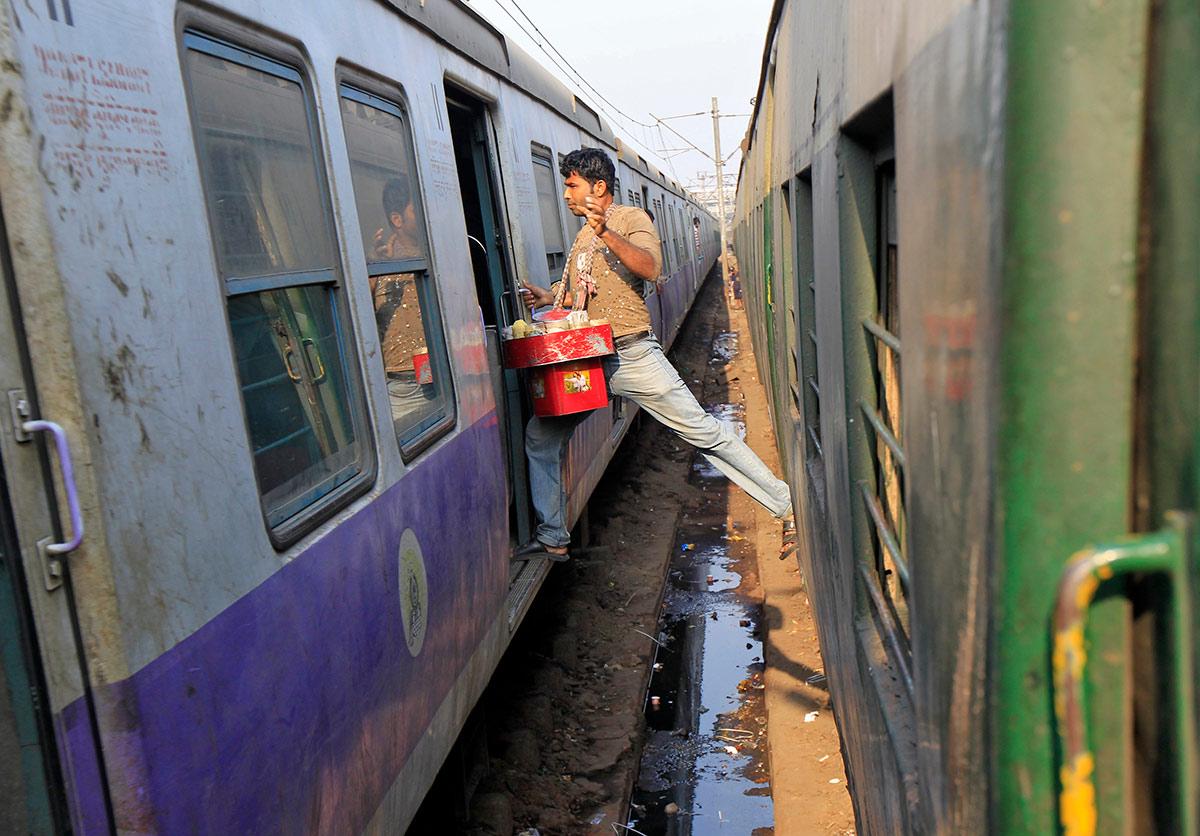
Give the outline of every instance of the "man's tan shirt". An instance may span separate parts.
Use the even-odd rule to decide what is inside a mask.
[[[643,280],[635,276],[607,246],[601,245],[596,254],[592,267],[592,274],[597,287],[597,295],[589,300],[587,308],[591,319],[608,319],[615,337],[651,329],[650,315],[643,298]],[[662,268],[660,239],[650,218],[642,209],[629,206],[615,205],[606,227],[653,256],[656,279]],[[585,261],[587,251],[595,237],[591,226],[585,224],[576,237],[568,259],[569,285],[573,292],[579,288],[578,274]]]

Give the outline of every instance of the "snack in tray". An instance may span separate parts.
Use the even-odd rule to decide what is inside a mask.
[[[552,307],[535,313],[532,318],[537,322],[545,322],[554,321],[567,318],[572,312],[568,309],[556,307]]]

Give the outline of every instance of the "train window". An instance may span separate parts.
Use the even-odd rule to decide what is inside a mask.
[[[549,278],[551,282],[556,281],[561,275],[565,261],[566,248],[559,207],[561,200],[561,193],[557,187],[549,149],[545,149],[535,144],[532,153],[532,166],[543,234]]]
[[[670,238],[671,244],[677,264],[681,265],[682,261],[679,250],[678,232],[675,211],[675,207],[668,204],[666,207],[668,220],[670,229]]]
[[[688,249],[687,228],[686,228],[682,211],[677,205],[675,208],[675,215],[678,227],[678,236],[677,240],[678,248],[678,253],[677,258],[682,265],[687,257]]]
[[[664,205],[662,200],[654,199],[653,220],[659,232],[661,253],[662,253],[663,275],[670,276],[673,272],[666,232],[667,228],[667,223],[664,213]]]
[[[802,414],[810,460],[818,460],[822,455],[820,417],[820,386],[818,366],[818,344],[816,318],[816,287],[815,278],[812,185],[809,175],[806,171],[796,179],[793,195],[794,207],[795,292],[797,301],[796,318],[797,337],[793,346],[793,360],[798,378],[793,394],[797,408]]]
[[[570,214],[567,219],[573,219],[576,224],[577,231],[582,229],[586,221],[581,217]],[[566,155],[560,152],[557,155],[558,162],[560,173],[562,164],[566,158]],[[554,280],[557,280],[558,276],[553,276]],[[560,196],[555,196],[560,199]]]
[[[857,206],[865,223],[843,230],[841,301],[845,334],[858,333],[862,338],[843,340],[847,403],[852,405],[856,426],[847,426],[859,582],[861,614],[873,624],[890,667],[911,701],[914,694],[910,632],[910,552],[907,532],[905,435],[902,417],[902,330],[898,307],[901,278],[898,257],[897,170],[893,129],[894,105],[890,92],[880,97],[844,126],[839,143],[838,200],[845,206]]]
[[[408,460],[454,424],[454,408],[452,378],[440,315],[439,290],[428,253],[428,243],[408,116],[400,105],[350,86],[341,86],[341,112],[350,162],[353,187],[379,338],[393,424],[403,457]]]
[[[791,395],[793,420],[798,420],[802,412],[801,408],[799,358],[796,326],[798,319],[796,314],[798,302],[797,285],[795,279],[797,269],[795,248],[791,243],[795,241],[796,221],[791,182],[786,180],[779,186],[779,211],[777,215],[777,229],[772,231],[773,239],[779,243],[778,252],[779,275],[785,312],[783,345],[787,347],[786,370],[786,384]]]
[[[636,200],[634,194],[632,190],[627,190],[627,201],[628,205],[633,205],[635,206],[640,205],[640,200]]]
[[[288,543],[362,481],[369,451],[362,423],[362,394],[357,385],[333,227],[305,78],[297,69],[195,32],[184,35],[185,65],[205,197],[226,298],[237,369],[261,501],[275,544]]]
[[[904,492],[901,414],[901,335],[898,298],[898,235],[896,211],[896,184],[894,159],[888,157],[876,166],[877,236],[875,273],[877,309],[873,322],[868,320],[867,329],[875,344],[875,410],[867,412],[866,417],[875,430],[876,480],[877,496],[868,499],[873,516],[882,515],[879,537],[882,546],[877,553],[877,570],[884,590],[895,603],[902,623],[907,623],[907,608],[903,606],[908,584],[906,522]]]

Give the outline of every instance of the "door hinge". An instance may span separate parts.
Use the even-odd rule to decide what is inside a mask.
[[[37,541],[36,545],[39,563],[41,567],[46,591],[53,591],[63,586],[64,568],[63,561],[60,555],[52,553],[49,548],[56,540],[52,537],[47,537]]]
[[[19,444],[32,440],[32,434],[24,428],[24,424],[32,418],[32,409],[24,390],[9,390],[7,394],[10,411],[10,419],[13,430],[14,438]]]

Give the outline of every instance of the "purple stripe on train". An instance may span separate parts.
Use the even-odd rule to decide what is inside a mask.
[[[109,778],[119,830],[162,833],[355,832],[364,828],[502,605],[508,576],[506,485],[494,413],[436,451],[369,506],[332,531],[204,627],[127,680],[98,690],[97,700]],[[398,544],[405,528],[413,528],[423,552],[428,582],[428,627],[419,657],[411,658],[403,632],[399,594]],[[77,775],[73,794],[89,808],[74,811],[84,833],[104,829],[102,802],[82,775]],[[82,700],[63,712],[59,725],[74,739],[87,733]],[[67,745],[74,750],[85,740],[71,739]]]

